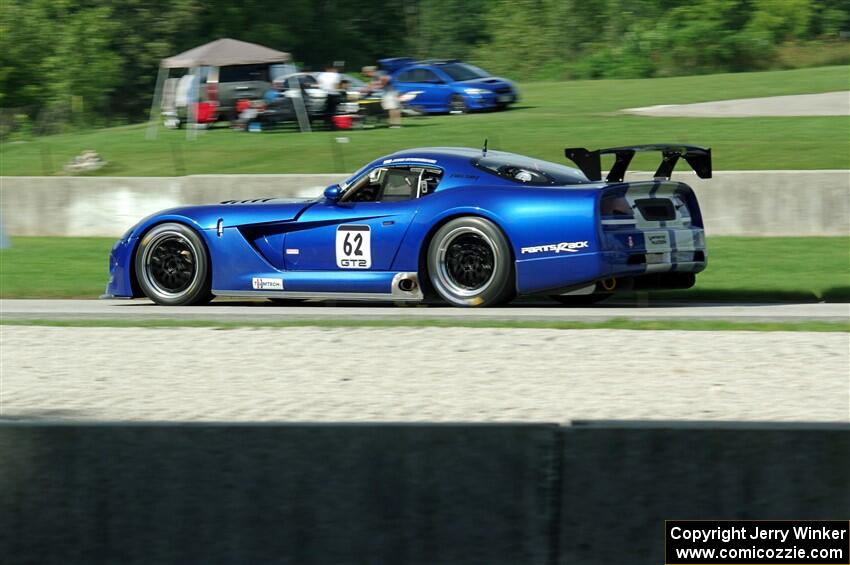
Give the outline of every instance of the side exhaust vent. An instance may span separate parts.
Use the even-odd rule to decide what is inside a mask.
[[[407,300],[414,298],[423,299],[424,297],[418,281],[418,274],[415,272],[401,272],[394,275],[391,285],[391,294],[395,296],[402,297]]]

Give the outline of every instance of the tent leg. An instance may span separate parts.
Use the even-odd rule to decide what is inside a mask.
[[[155,139],[159,122],[164,84],[168,77],[169,72],[169,68],[159,67],[156,84],[151,107],[148,126],[146,136],[147,140]]]
[[[309,116],[301,92],[300,83],[296,77],[290,76],[286,86],[297,93],[297,96],[293,98],[293,106],[295,111],[298,124],[301,132],[310,132],[311,128]],[[297,72],[297,68],[292,64],[285,64],[283,72],[284,75],[291,75]]]

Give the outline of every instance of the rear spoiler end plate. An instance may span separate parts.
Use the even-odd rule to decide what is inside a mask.
[[[606,182],[622,182],[629,165],[637,152],[657,151],[662,153],[662,160],[655,173],[654,178],[668,180],[679,159],[682,158],[687,162],[700,178],[712,178],[711,152],[710,148],[678,144],[652,144],[600,149],[592,151],[582,148],[565,148],[565,156],[576,164],[591,181],[601,181],[601,155],[615,154],[615,161],[606,178]]]

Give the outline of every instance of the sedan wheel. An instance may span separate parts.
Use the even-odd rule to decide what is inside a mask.
[[[167,223],[156,226],[143,237],[136,252],[135,269],[138,283],[145,295],[153,301],[162,305],[183,305],[196,304],[209,301],[212,297],[210,289],[209,264],[205,246],[196,232],[185,225],[174,223]]]
[[[461,95],[456,94],[452,95],[449,101],[449,110],[451,114],[462,114],[468,112],[468,108],[466,103],[464,99]]]

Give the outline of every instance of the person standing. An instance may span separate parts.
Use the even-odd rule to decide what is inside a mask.
[[[401,104],[398,92],[393,86],[389,75],[373,66],[369,66],[362,69],[363,74],[370,78],[370,82],[366,88],[370,92],[382,92],[381,103],[382,109],[386,111],[388,116],[389,128],[401,128]]]
[[[334,129],[333,118],[336,112],[339,101],[339,92],[340,74],[334,65],[327,65],[325,72],[319,74],[317,78],[318,86],[326,94],[326,101],[324,115],[326,124],[330,129]]]

